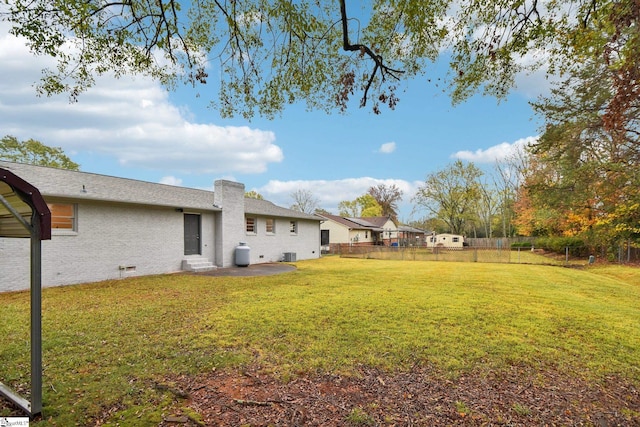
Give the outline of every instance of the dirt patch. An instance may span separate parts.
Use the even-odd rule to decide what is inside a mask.
[[[419,367],[408,372],[388,373],[373,369],[362,368],[353,375],[304,375],[285,382],[254,367],[240,371],[222,370],[193,377],[166,378],[166,392],[174,395],[177,407],[190,409],[167,414],[158,427],[229,426],[536,426],[592,426],[597,427],[640,426],[640,389],[626,380],[610,377],[598,383],[551,371],[534,371],[528,368],[515,367],[507,372],[467,374],[456,378],[448,378],[427,368]],[[14,415],[23,415],[4,400],[0,398],[0,409],[6,414],[7,408]],[[91,425],[102,425],[112,415],[106,412],[97,417]]]
[[[409,372],[391,374],[372,369],[363,369],[353,376],[328,375],[302,376],[285,383],[256,369],[238,371],[220,371],[196,377],[183,377],[172,380],[190,396],[183,404],[202,417],[201,422],[208,426],[303,426],[450,426],[528,426],[532,425],[603,426],[640,426],[640,394],[638,389],[624,380],[609,378],[601,383],[593,383],[553,372],[536,372],[525,369],[514,368],[508,373],[468,375],[449,379],[426,368],[417,368]],[[182,418],[180,425],[198,425],[191,419]],[[179,425],[168,420],[160,426]]]

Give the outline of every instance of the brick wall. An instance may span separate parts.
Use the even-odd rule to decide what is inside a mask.
[[[180,271],[184,254],[184,226],[183,213],[169,208],[164,209],[133,206],[83,203],[77,206],[77,232],[60,234],[54,230],[51,240],[42,242],[42,287],[90,282],[140,275],[159,274]],[[0,258],[2,262],[2,273],[0,279],[0,291],[24,290],[30,287],[30,261],[29,239],[14,239],[0,238]],[[214,259],[213,213],[201,214],[202,232],[202,256]]]

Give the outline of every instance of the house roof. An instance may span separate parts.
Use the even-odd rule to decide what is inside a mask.
[[[433,234],[430,232],[428,232],[424,230],[409,226],[405,225],[401,225],[397,227],[399,231],[408,233],[427,234]]]
[[[209,211],[221,211],[220,207],[214,206],[214,192],[210,191],[148,182],[111,176],[4,161],[0,160],[0,167],[8,170],[38,188],[43,196],[72,200],[80,200],[147,205]],[[245,213],[293,218],[322,220],[321,218],[311,215],[280,207],[268,201],[245,198]]]
[[[383,229],[370,222],[363,218],[353,218],[351,217],[347,218],[329,214],[322,214],[321,217],[331,220],[342,225],[351,229],[373,230],[376,231],[383,231]]]
[[[24,164],[0,161],[0,166],[11,171],[37,187],[43,196],[67,199],[140,204],[216,211],[221,209],[213,207],[214,200],[212,191],[208,191],[148,182],[91,173]]]
[[[371,224],[375,227],[379,227],[382,228],[390,219],[389,217],[385,216],[378,216],[374,217],[365,217],[353,218],[351,219],[358,220],[362,220],[367,222]]]
[[[360,225],[349,220],[349,219],[334,215],[333,215],[326,213],[322,213],[324,214],[320,214],[321,217],[332,221],[344,226],[348,228],[360,228],[364,229],[364,227],[360,226]]]
[[[356,217],[350,217],[349,220],[368,228],[377,231],[383,231],[383,228],[379,225],[378,225],[374,222],[369,221],[370,218]]]
[[[245,197],[245,213],[264,216],[283,217],[321,221],[321,217],[278,206],[271,202],[266,200],[262,200],[253,198]]]

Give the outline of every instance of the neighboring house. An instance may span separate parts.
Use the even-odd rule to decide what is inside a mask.
[[[353,220],[358,222],[363,221],[367,223],[373,224],[374,227],[383,230],[379,236],[379,243],[388,246],[397,246],[398,242],[398,228],[394,222],[388,217],[384,216],[379,216],[375,217],[370,217],[350,218]]]
[[[334,251],[334,247],[340,245],[353,245],[357,246],[376,245],[390,245],[397,240],[398,231],[394,223],[387,217],[376,217],[348,218],[327,214],[318,215],[324,219],[320,227],[322,236],[321,243],[324,251]]]
[[[430,235],[432,236],[427,237],[427,247],[441,247],[455,249],[462,249],[464,245],[464,236],[460,235],[444,233],[445,234]]]
[[[400,246],[426,246],[427,242],[427,236],[431,237],[432,233],[430,232],[426,232],[423,230],[413,227],[405,225],[399,225],[398,228],[398,237]]]
[[[215,181],[213,192],[95,174],[0,161],[0,168],[6,169],[36,187],[41,193],[52,213],[52,240],[42,241],[42,286],[52,286],[97,281],[136,275],[162,274],[181,271],[233,266],[235,261],[235,248],[243,241],[250,247],[250,263],[259,263],[320,257],[320,217],[279,207],[267,201],[245,198],[244,184],[222,180]],[[0,238],[0,291],[29,289],[29,239]]]
[[[334,215],[326,214],[318,214],[323,220],[320,226],[321,230],[321,244],[324,251],[334,251],[336,246],[347,244],[354,245],[371,245],[376,243],[376,237],[382,230],[373,230],[373,224],[363,225],[355,222],[349,219]]]

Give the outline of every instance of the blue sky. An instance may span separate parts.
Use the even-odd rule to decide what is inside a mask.
[[[376,184],[396,185],[404,191],[399,218],[405,222],[423,217],[425,212],[413,212],[411,198],[427,175],[445,167],[457,159],[470,161],[490,171],[496,159],[509,154],[514,147],[535,137],[540,129],[528,103],[549,87],[541,75],[519,76],[517,87],[508,99],[498,103],[494,98],[478,96],[454,107],[446,93],[425,78],[405,82],[399,94],[400,101],[395,111],[383,110],[382,115],[374,115],[368,107],[358,108],[356,102],[346,115],[306,111],[305,105],[291,105],[275,121],[256,117],[250,122],[240,118],[222,120],[216,111],[208,107],[207,87],[198,89],[202,96],[198,98],[192,88],[184,87],[170,93],[156,82],[141,76],[116,79],[107,76],[98,78],[96,87],[80,96],[78,103],[69,103],[67,96],[38,97],[34,87],[42,68],[54,65],[49,58],[31,56],[21,40],[9,35],[5,23],[0,22],[0,117],[0,135],[14,135],[20,139],[34,138],[48,145],[61,147],[84,171],[182,186],[212,189],[214,180],[222,178],[244,183],[247,191],[255,190],[276,204],[287,207],[292,204],[291,193],[299,189],[310,190],[323,208],[336,214],[339,201],[355,199]],[[443,74],[446,63],[433,65],[428,77],[433,80]]]

